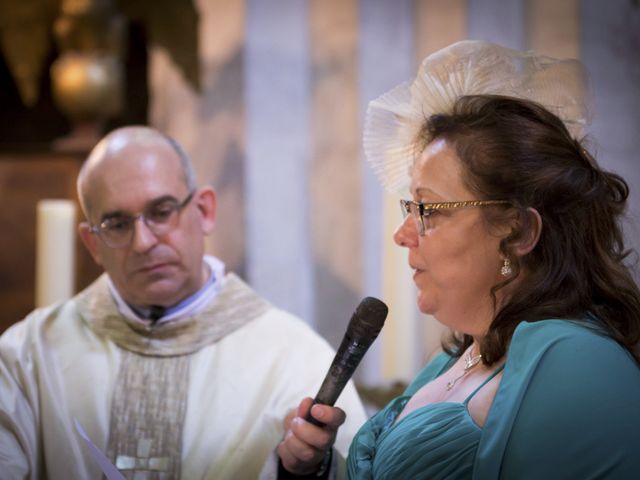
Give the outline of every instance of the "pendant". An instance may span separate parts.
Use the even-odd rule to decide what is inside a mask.
[[[446,385],[446,390],[450,391],[460,379],[464,377],[469,371],[479,363],[482,358],[481,354],[472,357],[469,352],[465,357],[464,361],[465,363],[462,374],[450,381]]]
[[[460,379],[464,377],[468,371],[469,370],[465,368],[462,374],[454,379],[448,382],[446,386],[447,391],[450,391]]]
[[[473,357],[469,356],[468,354],[465,358],[465,365],[464,370],[465,372],[469,370],[479,363],[482,357],[482,355],[480,354]]]

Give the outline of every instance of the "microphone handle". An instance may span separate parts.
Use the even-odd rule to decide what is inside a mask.
[[[315,398],[311,406],[318,404],[333,406],[363,357],[371,342],[360,343],[357,339],[351,339],[346,336],[345,337]],[[306,421],[320,427],[324,426],[324,424],[312,417],[310,409],[305,418]]]

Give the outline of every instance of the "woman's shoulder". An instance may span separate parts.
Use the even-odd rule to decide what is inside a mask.
[[[617,352],[625,357],[630,355],[628,351],[609,336],[604,328],[598,320],[593,318],[571,320],[565,319],[550,319],[535,321],[524,321],[519,324],[514,332],[509,350],[510,355],[515,350],[524,349],[529,350],[538,348],[546,350],[555,347],[569,355],[574,355],[578,353],[570,348],[586,348],[590,350]]]
[[[520,324],[514,333],[507,355],[503,376],[483,431],[485,435],[478,452],[477,478],[498,478],[498,467],[507,476],[516,472],[528,472],[522,478],[548,478],[552,467],[556,478],[590,478],[584,473],[599,467],[612,472],[630,472],[640,465],[633,443],[640,425],[640,410],[636,409],[640,395],[640,368],[631,353],[607,336],[595,320],[575,321],[551,319]],[[622,475],[612,475],[612,478],[632,478]],[[607,449],[617,448],[615,456]]]
[[[543,370],[549,375],[556,375],[557,371],[553,365],[560,364],[566,369],[570,368],[579,372],[586,372],[597,364],[598,369],[605,368],[616,371],[618,375],[625,372],[637,379],[640,372],[640,367],[630,352],[608,335],[597,319],[587,318],[583,320],[571,320],[551,319],[532,322],[522,322],[515,330],[507,355],[507,368],[510,364],[520,364],[523,368],[532,367],[539,370],[543,365],[549,368]]]
[[[551,318],[533,321],[523,321],[515,328],[514,336],[521,335],[552,336],[561,335],[600,335],[605,332],[600,325],[599,320],[589,317],[578,319],[565,319]]]

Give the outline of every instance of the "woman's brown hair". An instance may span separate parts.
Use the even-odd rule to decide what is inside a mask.
[[[451,114],[439,114],[428,118],[421,132],[421,140],[425,145],[437,138],[444,138],[454,147],[463,167],[463,178],[469,188],[481,199],[509,200],[511,204],[504,208],[497,206],[481,210],[489,226],[517,217],[516,226],[500,245],[501,252],[513,264],[513,274],[508,280],[490,289],[495,301],[495,292],[524,272],[521,285],[498,310],[481,346],[484,362],[490,365],[503,357],[516,327],[521,322],[555,318],[581,321],[594,316],[607,334],[639,359],[636,348],[640,339],[640,292],[626,264],[630,251],[625,248],[620,222],[629,192],[626,182],[616,174],[602,170],[580,142],[572,137],[560,119],[536,103],[515,98],[489,95],[461,96]],[[543,224],[539,240],[531,252],[521,258],[513,254],[513,243],[526,236],[532,225],[530,207],[538,211]],[[453,336],[444,348],[451,354],[460,355],[472,341],[471,336]]]

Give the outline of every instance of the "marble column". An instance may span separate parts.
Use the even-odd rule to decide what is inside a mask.
[[[298,0],[276,0],[268,2],[249,0],[247,4],[245,73],[247,126],[246,139],[246,201],[243,214],[246,219],[247,243],[247,267],[248,279],[257,290],[276,305],[294,313],[315,327],[314,306],[313,263],[310,232],[311,222],[309,172],[311,158],[310,119],[310,79],[308,25],[308,4]]]

